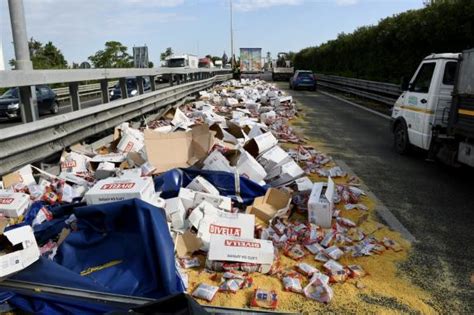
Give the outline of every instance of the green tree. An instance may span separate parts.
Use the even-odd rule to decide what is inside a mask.
[[[33,64],[33,69],[63,69],[68,67],[67,62],[64,57],[61,51],[50,41],[44,45],[40,42],[31,38],[28,44],[30,52],[30,57]],[[14,58],[8,62],[12,67],[16,67],[16,62]]]
[[[125,68],[132,67],[133,63],[133,59],[127,52],[127,47],[117,41],[109,41],[105,43],[105,49],[97,51],[94,55],[87,57],[92,63],[95,68]]]
[[[166,48],[165,52],[161,53],[160,58],[160,60],[164,60],[168,57],[173,55],[173,51],[171,47],[167,47],[169,48]]]
[[[315,47],[307,47],[298,52],[294,57],[294,64],[297,69],[307,69],[322,73],[353,77],[371,80],[398,83],[401,77],[408,77],[412,75],[423,58],[432,53],[457,52],[474,47],[474,0],[438,0],[430,1],[430,5],[418,10],[412,10],[383,19],[376,25],[360,27],[350,34],[341,33],[334,39]]]

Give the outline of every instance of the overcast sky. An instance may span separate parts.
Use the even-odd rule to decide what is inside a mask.
[[[208,54],[221,56],[225,50],[229,54],[230,49],[229,0],[24,0],[28,36],[43,42],[52,41],[64,54],[69,63],[85,61],[92,54],[103,47],[105,42],[109,40],[119,41],[129,47],[147,45],[151,60],[158,64],[160,53],[167,47],[172,47],[176,52],[197,54],[201,56]],[[360,26],[374,24],[385,17],[411,9],[421,8],[423,0],[233,0],[234,14],[234,45],[236,55],[239,47],[261,47],[264,52],[270,51],[274,57],[278,51],[297,51],[308,46],[313,46],[334,38],[341,32],[350,32]],[[0,0],[0,31],[6,61],[14,57],[7,0]]]

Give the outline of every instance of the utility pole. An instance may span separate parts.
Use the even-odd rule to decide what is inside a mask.
[[[23,0],[8,0],[10,16],[16,61],[15,62],[15,70],[33,70],[28,43],[28,39],[26,29],[26,24],[24,12]],[[20,87],[20,104],[22,119],[23,123],[34,121],[38,119],[38,115],[36,103],[36,94],[34,86],[27,86],[25,87]]]
[[[231,48],[231,63],[233,70],[235,66],[235,64],[234,48],[233,45],[234,45],[233,40],[233,5],[232,0],[229,0],[230,6],[230,30]]]

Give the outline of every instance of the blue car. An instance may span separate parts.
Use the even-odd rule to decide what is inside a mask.
[[[312,71],[302,70],[297,70],[294,74],[290,79],[289,87],[292,89],[296,90],[302,88],[311,89],[309,90],[315,91],[316,89],[316,79]]]

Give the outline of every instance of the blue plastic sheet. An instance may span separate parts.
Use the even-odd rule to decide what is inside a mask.
[[[236,202],[240,202],[245,205],[251,205],[255,197],[263,196],[268,188],[267,186],[262,186],[244,177],[240,176],[238,181],[236,181],[235,174],[221,171],[212,171],[188,168],[184,169],[174,169],[166,172],[155,178],[155,191],[162,191],[160,196],[165,199],[172,198],[177,196],[180,188],[188,185],[193,179],[199,175],[203,177],[216,187],[221,195],[229,197]],[[239,187],[236,187],[236,182],[240,183]],[[239,193],[236,191],[240,189]]]
[[[35,227],[35,235],[40,239],[44,239],[59,231],[66,225],[64,221],[72,214],[76,215],[78,230],[71,233],[60,246],[53,261],[42,258],[37,262],[11,278],[17,280],[84,290],[151,298],[159,298],[185,291],[175,266],[174,247],[168,229],[164,211],[138,199],[132,199],[108,204],[89,206],[72,205],[53,209],[55,219]],[[60,305],[54,305],[54,301],[45,298],[20,296],[18,294],[13,297],[19,301],[28,301],[17,305],[34,305],[49,312],[33,311],[45,314],[62,313],[53,311]],[[91,272],[81,276],[84,271]],[[78,308],[77,313],[84,311]],[[32,309],[25,306],[27,311]],[[68,308],[75,307],[68,304]]]

